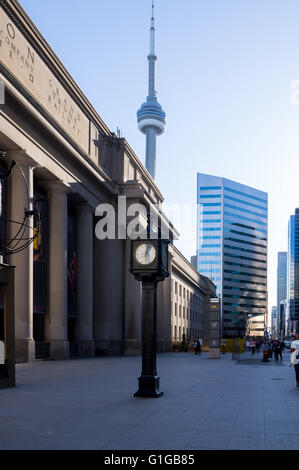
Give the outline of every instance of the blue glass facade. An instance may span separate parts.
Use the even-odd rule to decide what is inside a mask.
[[[282,331],[286,329],[279,324],[283,324],[281,314],[280,316],[282,305],[281,307],[281,302],[287,300],[287,252],[278,252],[277,265],[277,321],[275,325],[274,325],[278,334],[282,335]],[[285,309],[283,304],[283,313],[285,313]]]
[[[297,208],[294,215],[290,216],[288,239],[288,284],[287,288],[289,309],[288,322],[288,331],[295,333],[299,331],[299,208]]]
[[[261,315],[260,331],[256,334],[263,334],[263,324],[267,309],[267,243],[268,221],[268,198],[266,193],[224,178],[207,175],[198,173],[197,178],[198,227],[197,232],[197,269],[215,283],[217,287],[217,293],[222,299],[222,334],[223,338],[239,337],[245,334],[246,321],[248,317]]]

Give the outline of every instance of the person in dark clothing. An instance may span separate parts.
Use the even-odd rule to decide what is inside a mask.
[[[272,350],[274,353],[274,357],[277,362],[278,360],[278,340],[275,340],[272,346]]]
[[[274,354],[275,356],[275,360],[278,361],[280,355],[281,362],[282,360],[282,349],[280,341],[277,338],[274,342],[273,347]]]
[[[200,356],[201,352],[201,346],[199,338],[198,340],[197,338],[195,348],[195,352],[196,356],[198,353]]]
[[[278,354],[280,358],[281,362],[282,360],[282,353],[283,349],[281,341],[278,341]]]
[[[197,343],[198,339],[196,338],[194,338],[193,348],[195,356],[197,353],[196,349],[197,347]]]

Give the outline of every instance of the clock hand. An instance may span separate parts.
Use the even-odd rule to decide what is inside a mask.
[[[150,250],[150,246],[148,244],[146,247],[145,258],[148,259],[149,259]]]

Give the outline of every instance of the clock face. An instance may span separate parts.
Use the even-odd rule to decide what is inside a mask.
[[[155,247],[151,244],[149,243],[142,243],[136,248],[135,253],[135,257],[138,263],[144,265],[148,265],[152,263],[155,260],[156,256],[156,251]]]

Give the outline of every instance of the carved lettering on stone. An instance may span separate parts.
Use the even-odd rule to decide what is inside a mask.
[[[27,40],[2,9],[0,9],[0,60],[22,85],[48,112],[83,150],[88,154],[89,146],[89,121],[84,114],[40,57]]]
[[[95,124],[91,123],[90,136],[90,156],[97,164],[98,162],[98,158],[99,140],[99,134],[97,128],[93,125]]]

